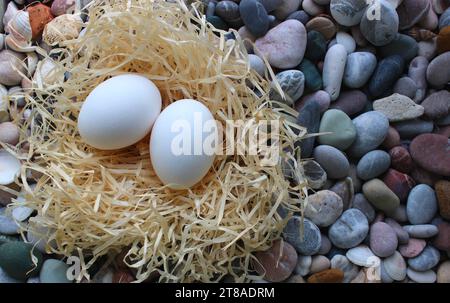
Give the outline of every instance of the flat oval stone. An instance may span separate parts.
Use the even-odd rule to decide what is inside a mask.
[[[317,102],[308,102],[299,113],[297,120],[297,124],[306,128],[309,133],[317,133],[319,129],[320,121],[320,108]],[[298,145],[301,149],[302,158],[310,157],[313,151],[314,144],[315,140],[315,137],[311,137],[300,140],[300,142],[296,142],[296,148]]]
[[[399,198],[379,179],[373,179],[363,184],[363,192],[365,196],[373,206],[377,207],[376,208],[385,212],[390,212],[394,210],[399,206],[400,202]]]
[[[398,242],[400,244],[407,244],[410,238],[409,239],[409,234],[405,231],[399,223],[394,220],[390,218],[386,218],[385,221],[386,225],[387,224],[393,229],[397,236]]]
[[[413,188],[409,194],[407,202],[407,213],[410,224],[424,224],[428,223],[432,220],[436,213],[438,208],[436,196],[434,190],[429,186],[425,184],[419,184]]]
[[[409,120],[422,116],[424,112],[424,108],[420,105],[417,104],[412,100],[408,97],[395,93],[387,97],[377,100],[373,102],[373,106],[374,110],[382,113],[388,118],[390,122],[396,122],[400,121]]]
[[[359,266],[368,267],[372,267],[380,264],[380,260],[379,257],[375,256],[368,246],[364,245],[362,245],[352,248],[347,251],[346,256],[351,262]]]
[[[450,8],[447,8],[440,17],[439,22],[439,28],[440,30],[445,27],[450,25]]]
[[[264,279],[271,282],[280,282],[286,279],[290,276],[294,269],[297,263],[297,254],[294,248],[290,244],[280,240],[278,240],[273,243],[272,247],[268,250],[263,252],[258,252],[254,255],[259,262],[254,262],[254,266],[259,275],[264,275]]]
[[[433,130],[434,125],[432,121],[428,121],[419,119],[413,119],[395,123],[393,125],[399,133],[402,139],[411,139],[421,134],[431,133]]]
[[[418,256],[411,258],[408,260],[408,264],[413,270],[422,272],[425,271],[432,269],[433,267],[437,265],[440,259],[440,254],[438,250],[431,246],[427,246]]]
[[[430,224],[423,224],[419,225],[407,225],[403,226],[403,229],[405,229],[411,237],[423,239],[424,238],[430,238],[434,236],[439,232],[438,228],[434,225]]]
[[[364,86],[367,82],[373,73],[376,67],[377,63],[376,56],[369,52],[356,52],[350,53],[347,57],[347,63],[345,68],[344,77],[344,82],[347,87],[352,88],[360,88]]]
[[[421,104],[423,106],[425,114],[428,118],[433,119],[433,120],[446,117],[450,112],[450,91],[442,90],[437,92],[433,93],[426,98]]]
[[[343,111],[335,109],[331,109],[325,112],[320,123],[319,132],[322,133],[331,132],[332,134],[318,136],[319,144],[329,145],[337,148],[340,150],[345,150],[352,144],[356,137],[356,130],[351,120]]]
[[[369,230],[368,223],[366,216],[360,211],[356,209],[350,209],[345,211],[337,221],[330,227],[328,236],[331,242],[336,246],[340,248],[351,248],[356,246],[360,244],[364,239],[367,235]]]
[[[401,281],[405,279],[406,278],[406,274],[407,268],[405,260],[399,252],[395,251],[391,256],[387,258],[382,261],[385,269],[387,273],[393,280],[397,281]]]
[[[393,55],[395,56],[390,56],[380,61],[377,66],[369,82],[368,90],[370,94],[374,97],[378,97],[385,93],[389,88],[391,88],[400,77],[403,71],[405,63],[403,58],[398,55]]]
[[[352,115],[358,114],[363,111],[365,107],[368,102],[368,98],[362,91],[358,90],[351,90],[347,91],[342,91],[338,99],[331,104],[330,108],[335,109],[341,110],[349,116],[354,116]]]
[[[342,199],[343,203],[343,209],[345,210],[349,208],[350,208],[352,202],[354,197],[354,192],[352,179],[350,177],[346,177],[346,178],[335,183],[330,189],[330,190],[338,195]]]
[[[450,261],[446,261],[442,263],[441,263],[437,271],[437,283],[450,283]]]
[[[327,49],[327,43],[325,38],[320,32],[313,30],[309,30],[307,36],[307,44],[305,54],[305,58],[306,58],[314,62],[323,59],[326,53]]]
[[[359,158],[368,152],[377,148],[384,140],[387,134],[389,127],[389,122],[386,116],[378,112],[374,111],[370,111],[362,114],[357,117],[353,119],[353,123],[356,129],[357,134],[355,140],[348,150],[348,153],[355,158]]]
[[[331,14],[336,21],[340,24],[346,26],[353,26],[359,24],[367,6],[367,1],[363,0],[330,0],[330,10]]]
[[[368,153],[361,158],[358,163],[357,167],[357,171],[358,177],[364,180],[369,180],[379,176],[387,170],[391,164],[391,160],[389,154],[384,151],[380,150],[375,150]]]
[[[394,230],[387,224],[383,222],[377,222],[371,226],[370,231],[370,248],[374,254],[380,257],[388,257],[392,255],[395,251],[398,245],[398,239],[396,234]]]
[[[382,180],[391,191],[402,201],[406,201],[410,191],[414,187],[416,183],[414,181],[409,175],[401,173],[393,169],[389,169],[387,173],[384,176]]]
[[[319,229],[314,223],[307,219],[303,219],[298,216],[293,216],[288,222],[286,226],[283,231],[283,235],[286,241],[290,243],[295,249],[299,254],[306,255],[312,255],[316,254],[319,250],[321,245],[321,234]],[[303,224],[303,238],[301,232],[301,224]]]
[[[324,63],[323,74],[323,80],[324,90],[329,93],[332,101],[336,100],[339,96],[341,88],[342,81],[344,74],[346,64],[347,56],[347,52],[344,46],[337,44],[330,48],[326,54]]]
[[[450,81],[450,50],[433,59],[428,66],[426,75],[428,80],[429,84],[435,87],[442,87]]]
[[[387,44],[394,40],[398,31],[399,23],[399,18],[395,9],[388,3],[383,0],[381,0],[367,7],[366,13],[362,17],[360,27],[361,32],[365,38],[375,46],[382,46]]]
[[[399,29],[403,30],[411,27],[420,21],[424,17],[425,17],[428,12],[430,8],[430,2],[427,0],[403,0],[397,9],[398,14],[400,22]]]
[[[305,209],[305,216],[309,219],[315,224],[320,227],[326,227],[334,223],[337,219],[342,213],[343,209],[343,203],[341,198],[335,193],[331,191],[327,190],[321,190],[312,195],[309,195],[307,199],[308,202]]]
[[[308,90],[313,92],[316,91],[320,90],[322,87],[322,78],[316,66],[310,61],[306,59],[303,59],[302,63],[298,66],[298,69],[304,74],[305,78],[305,86]]]
[[[303,96],[300,100],[295,103],[295,108],[298,112],[302,111],[307,102],[314,102],[318,104],[320,109],[320,112],[323,113],[329,108],[330,104],[330,97],[328,93],[322,90],[319,90],[319,91]]]
[[[302,95],[304,91],[305,79],[304,75],[301,71],[295,70],[287,70],[277,74],[276,79],[278,83],[283,91],[285,95],[285,99],[279,94],[275,88],[275,84],[272,82],[272,87],[270,93],[270,99],[282,102],[292,106],[296,100],[298,100]]]
[[[396,146],[389,150],[389,154],[391,158],[391,166],[396,170],[403,173],[409,173],[412,169],[413,165],[413,161],[408,151],[405,147],[401,146]]]
[[[408,77],[403,77],[398,80],[394,86],[393,91],[395,93],[405,96],[409,97],[410,99],[414,99],[416,95],[418,88],[416,84],[412,78]]]
[[[327,173],[328,178],[337,179],[342,178],[348,175],[349,169],[349,164],[348,160],[342,152],[335,148],[331,146],[327,145],[318,145],[314,150],[313,154],[314,158],[321,166]]]
[[[420,239],[410,238],[408,242],[408,243],[400,245],[399,247],[399,251],[401,255],[407,258],[412,258],[417,256],[422,252],[426,245],[426,241],[422,239]]]
[[[413,281],[417,283],[433,283],[435,282],[437,277],[435,272],[431,270],[426,271],[422,272],[414,271],[413,269],[409,268],[407,270],[407,276]]]
[[[435,189],[439,206],[439,212],[442,217],[448,220],[450,220],[450,181],[442,180],[441,180],[435,183]]]
[[[341,270],[337,269],[330,269],[311,275],[307,280],[308,283],[340,283],[342,282],[344,278],[344,274]]]
[[[407,35],[401,34],[397,34],[394,39],[388,44],[379,48],[379,54],[383,57],[388,57],[394,55],[401,55],[406,62],[408,62],[417,56],[419,47],[417,41],[413,38]]]
[[[410,152],[413,159],[417,164],[431,172],[445,176],[450,176],[450,143],[447,137],[435,134],[423,134],[416,137],[410,144]]]
[[[324,36],[326,40],[330,40],[331,39],[336,35],[337,29],[333,21],[328,18],[320,16],[319,16],[312,19],[306,24],[306,28],[308,32],[313,30],[319,32]]]
[[[374,208],[372,206],[362,193],[357,193],[354,197],[353,203],[352,207],[357,209],[361,211],[367,218],[369,223],[373,221],[375,218],[376,213],[375,212]]]
[[[343,281],[344,283],[348,283],[356,277],[359,271],[359,268],[348,260],[344,255],[336,255],[331,259],[330,264],[331,262],[331,268],[334,268],[339,269],[344,273],[344,277]]]
[[[438,249],[443,251],[450,252],[450,224],[444,221],[436,225],[437,226],[439,231],[438,234],[433,240],[432,244]]]
[[[302,1],[298,0],[283,0],[281,4],[277,6],[277,7],[274,11],[274,16],[279,20],[284,20],[292,13],[298,9]]]
[[[256,40],[255,45],[255,54],[261,57],[266,57],[270,65],[277,68],[284,69],[294,68],[300,64],[304,56],[307,40],[307,36],[305,28],[301,22],[292,19],[283,22],[268,31],[266,35]]]
[[[259,1],[255,0],[241,0],[239,4],[239,10],[240,16],[246,27],[256,38],[264,36],[268,32],[269,28],[269,20],[267,12],[263,5]],[[218,6],[223,2],[219,2],[216,7],[216,12],[217,14]],[[230,10],[232,10],[231,6],[229,6]]]

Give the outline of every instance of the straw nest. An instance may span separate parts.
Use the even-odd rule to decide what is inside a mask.
[[[253,252],[268,249],[274,239],[278,239],[287,219],[279,215],[280,206],[291,211],[300,211],[305,193],[300,163],[288,150],[294,150],[294,142],[305,134],[304,130],[284,118],[286,113],[295,116],[296,112],[280,104],[275,105],[269,99],[270,83],[251,70],[242,40],[226,40],[223,32],[211,28],[194,6],[188,8],[183,2],[172,3],[161,1],[100,1],[90,8],[85,33],[77,39],[60,43],[61,48],[51,51],[56,65],[49,81],[35,80],[33,92],[27,96],[28,106],[33,112],[23,127],[30,129],[29,151],[18,155],[23,163],[21,181],[27,193],[24,205],[36,209],[38,215],[30,219],[28,229],[46,238],[47,251],[67,256],[84,255],[82,271],[78,279],[89,278],[87,270],[102,256],[126,251],[124,262],[136,271],[137,280],[144,281],[153,272],[159,272],[159,281],[217,281],[230,274],[238,282],[257,278],[252,273]],[[211,170],[202,181],[189,190],[171,190],[163,186],[153,171],[149,155],[148,138],[129,148],[113,151],[96,150],[81,141],[77,128],[77,117],[83,101],[98,84],[110,77],[125,72],[141,73],[156,83],[163,95],[163,107],[182,98],[197,99],[207,106],[219,121],[241,119],[245,121],[253,119],[279,120],[281,124],[279,138],[281,159],[276,166],[261,166],[261,156],[242,155],[217,156]],[[294,167],[297,182],[287,182],[283,174],[281,162]],[[26,175],[31,171],[40,177],[34,190],[29,186]],[[275,77],[269,67],[270,77]],[[67,79],[61,80],[63,73]]]

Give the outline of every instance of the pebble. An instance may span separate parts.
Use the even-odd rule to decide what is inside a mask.
[[[259,1],[255,0],[241,0],[239,4],[239,11],[236,11],[237,4],[231,1],[222,1],[217,4],[216,9],[216,13],[226,21],[227,21],[224,16],[231,19],[236,19],[236,17],[239,17],[239,13],[246,27],[254,36],[258,38],[264,36],[268,32],[269,28],[269,20],[267,12],[263,5]],[[223,13],[218,14],[218,10]],[[224,5],[223,2],[228,3]]]
[[[352,248],[347,251],[346,256],[350,262],[359,266],[367,267],[371,267],[376,266],[380,264],[380,259],[376,256],[373,253],[368,246],[364,245],[361,245],[356,247]]]
[[[440,254],[438,250],[431,246],[426,246],[425,248],[418,256],[408,259],[408,264],[413,270],[423,272],[431,269],[437,265],[440,259]]]
[[[410,61],[417,56],[419,47],[416,40],[410,36],[402,34],[397,34],[394,39],[388,44],[379,48],[379,53],[382,57],[386,57],[394,55],[401,55],[406,62]]]
[[[6,213],[6,207],[2,207],[1,209],[0,207],[0,234],[5,235],[14,235],[19,233],[19,226],[10,215]]]
[[[433,93],[426,98],[421,104],[424,108],[425,115],[429,118],[433,120],[446,117],[450,112],[450,91],[442,90],[437,92]]]
[[[377,179],[373,179],[363,184],[363,189],[362,189],[365,196],[370,203],[378,209],[388,213],[393,211],[399,206],[400,202],[399,198],[395,194],[395,193],[388,188],[381,180]]]
[[[342,282],[344,278],[344,274],[341,270],[337,269],[330,269],[311,275],[307,280],[308,283],[340,283]]]
[[[342,213],[343,209],[343,203],[341,198],[335,193],[329,190],[321,190],[312,195],[308,196],[304,214],[309,219],[315,224],[320,227],[325,227],[329,226],[334,223],[337,219]]]
[[[407,244],[410,238],[409,239],[409,234],[405,231],[399,223],[394,220],[390,218],[386,218],[385,221],[385,223],[389,225],[394,231],[396,234],[398,241],[399,244]]]
[[[48,259],[43,262],[41,270],[39,276],[41,283],[72,283],[67,277],[67,272],[69,268],[66,263],[59,260],[53,259]]]
[[[312,189],[316,189],[317,190],[323,187],[327,179],[327,175],[326,173],[320,165],[316,161],[310,160],[306,160],[308,161],[303,162],[303,168],[305,177],[307,180],[308,184]]]
[[[390,155],[386,152],[382,150],[375,150],[369,152],[360,159],[357,166],[357,171],[358,177],[364,180],[369,180],[377,177],[385,172],[390,166],[391,162]]]
[[[428,224],[423,224],[419,225],[407,225],[403,226],[403,230],[404,228],[408,233],[410,237],[424,239],[433,237],[434,236],[439,232],[438,228],[434,225]]]
[[[363,14],[360,24],[360,28],[361,32],[365,38],[375,46],[382,46],[387,44],[394,40],[398,31],[399,25],[399,18],[394,8],[388,3],[383,0],[381,0],[371,5],[367,9],[367,13]],[[382,18],[376,18],[373,12],[376,12],[379,11],[379,13]]]
[[[279,101],[287,104],[291,106],[301,97],[304,91],[305,81],[305,76],[301,71],[297,70],[287,70],[277,74],[276,79],[281,88],[285,95],[284,98],[276,91],[274,82],[272,84],[272,88],[270,92],[270,98],[273,100]]]
[[[440,17],[439,24],[439,30],[440,30],[445,27],[450,25],[450,8],[447,8]]]
[[[401,56],[397,55],[393,55],[385,58],[379,62],[369,82],[368,90],[371,95],[376,98],[382,95],[390,88],[395,84],[402,74],[405,64],[404,60]]]
[[[318,145],[314,150],[313,154],[314,158],[321,166],[326,172],[328,177],[332,179],[339,179],[344,177],[348,175],[349,169],[349,161],[342,152],[334,147],[327,145]]]
[[[296,11],[290,14],[286,19],[287,20],[291,19],[295,19],[301,22],[302,24],[306,25],[309,20],[310,20],[310,16],[304,11],[302,10],[298,10],[300,11]]]
[[[279,6],[283,4],[283,0],[258,0],[264,7],[268,13],[273,11]],[[235,1],[238,2],[240,1]]]
[[[336,255],[331,259],[330,264],[331,262],[331,268],[334,268],[339,269],[344,273],[344,277],[343,281],[344,283],[348,283],[356,277],[359,271],[358,267],[352,263],[343,255]]]
[[[330,268],[330,260],[326,257],[322,255],[317,255],[312,258],[312,261],[310,269],[310,273],[313,274],[321,272]]]
[[[327,49],[327,43],[325,38],[320,32],[313,30],[309,30],[307,36],[307,44],[305,53],[304,57],[314,62],[323,59],[326,53]]]
[[[370,151],[376,149],[384,140],[387,134],[389,127],[389,122],[386,116],[378,112],[374,111],[370,111],[362,114],[357,117],[353,120],[353,124],[355,125],[357,133],[356,138],[354,142],[348,150],[348,153],[355,158],[359,158]]]
[[[422,56],[418,56],[412,60],[409,66],[408,72],[408,76],[414,81],[418,91],[415,92],[415,97],[412,98],[415,103],[420,103],[425,97],[427,90],[427,86],[428,86],[426,78],[426,73],[429,63],[428,59]]]
[[[416,137],[410,144],[410,152],[413,159],[417,164],[429,171],[436,174],[446,176],[450,176],[450,157],[449,148],[450,144],[447,137],[435,134],[423,134]]]
[[[371,223],[375,218],[375,211],[371,204],[369,202],[362,193],[359,193],[355,194],[352,207],[361,211],[367,218],[369,223]]]
[[[435,282],[437,277],[435,272],[431,270],[426,271],[422,272],[414,271],[413,269],[409,268],[407,270],[407,276],[412,280],[417,283],[433,283]]]
[[[317,69],[317,67],[310,61],[306,59],[303,59],[302,63],[298,66],[298,69],[304,74],[305,80],[305,88],[312,92],[320,90],[322,87],[322,79],[321,75]]]
[[[400,172],[405,173],[409,173],[412,169],[413,165],[413,161],[408,151],[405,147],[401,146],[396,146],[389,150],[389,154],[391,158],[391,164],[392,168]]]
[[[370,248],[374,254],[380,257],[389,257],[394,253],[397,248],[398,244],[398,240],[397,235],[394,230],[387,224],[383,222],[377,222],[371,226],[370,231]]]
[[[397,281],[401,281],[405,279],[406,278],[406,274],[407,268],[405,260],[399,252],[395,251],[391,256],[383,260],[382,263],[386,272],[393,280]]]
[[[335,193],[342,199],[343,205],[343,209],[345,210],[351,207],[351,204],[353,200],[354,196],[354,191],[352,179],[349,176],[344,179],[336,182],[330,189],[331,191]]]
[[[442,87],[450,81],[450,51],[448,51],[436,57],[432,60],[428,66],[426,76],[428,81],[431,86],[438,87]]]
[[[336,43],[339,44],[343,45],[347,51],[347,54],[350,54],[354,52],[356,48],[356,43],[352,36],[350,34],[341,31],[336,34]]]
[[[351,162],[350,167],[349,176],[347,177],[351,178],[353,186],[353,192],[356,193],[361,192],[362,185],[362,181],[357,175],[356,169],[356,165],[352,163]]]
[[[412,189],[409,194],[407,202],[407,211],[408,219],[411,224],[424,224],[428,223],[432,220],[436,213],[438,208],[436,196],[434,190],[429,186],[425,184],[419,184]]]
[[[365,107],[368,102],[367,96],[363,92],[359,90],[351,90],[347,91],[343,91],[340,95],[338,99],[331,104],[330,108],[335,109],[341,110],[349,116],[353,116],[363,111]]]
[[[255,255],[257,262],[254,262],[255,269],[259,275],[263,275],[265,280],[272,282],[280,282],[287,279],[292,273],[297,263],[297,254],[294,248],[290,244],[280,240],[278,240],[273,243],[272,247],[268,250],[263,252],[257,252]]]
[[[409,77],[401,77],[396,83],[393,88],[393,92],[407,97],[411,99],[414,99],[416,95],[418,88],[414,80]]]
[[[347,87],[352,88],[360,88],[364,86],[370,78],[374,71],[377,65],[377,61],[376,56],[369,52],[356,52],[350,53],[347,57],[347,63],[345,68],[344,77],[344,83]]]
[[[320,113],[323,113],[329,108],[330,104],[330,97],[328,93],[322,90],[319,90],[319,91],[303,96],[300,100],[296,102],[295,107],[295,109],[299,112],[302,110],[305,105],[309,102],[314,102],[318,104],[319,105]]]
[[[274,11],[274,14],[278,20],[284,20],[292,13],[298,9],[301,3],[301,0],[282,0],[281,4],[277,5],[277,7]]]
[[[439,208],[439,214],[445,219],[450,220],[450,181],[442,180],[441,180],[435,183],[435,189],[437,197]]]
[[[444,221],[436,225],[437,226],[439,231],[437,236],[433,239],[433,245],[437,248],[443,251],[450,252],[450,223]]]
[[[400,145],[400,136],[398,132],[394,127],[390,126],[389,127],[388,132],[386,137],[384,141],[382,142],[382,146],[388,150],[392,148]]]
[[[245,26],[243,26],[239,28],[238,33],[241,38],[243,41],[243,43],[248,53],[253,53],[253,44],[256,40],[256,36],[255,38],[248,30]]]
[[[386,270],[385,267],[383,259],[380,264],[379,269],[376,270],[378,276],[374,279],[377,280],[378,280],[382,283],[393,283],[394,281],[389,275]]]
[[[294,270],[294,273],[303,277],[309,274],[312,262],[312,257],[308,255],[308,256],[299,255],[298,258],[296,266]]]
[[[412,119],[414,120],[410,120],[394,123],[393,125],[399,133],[402,139],[411,139],[421,134],[430,133],[432,132],[434,126],[432,121],[428,121],[419,119]]]
[[[428,60],[432,60],[437,54],[437,39],[430,39],[432,40],[424,41],[420,41],[418,44],[419,49],[418,52],[418,56],[424,57]]]
[[[334,224],[330,227],[329,231],[328,236],[331,242],[336,246],[340,248],[351,248],[356,246],[362,242],[367,235],[369,230],[368,222],[366,216],[362,212],[357,209],[349,209],[344,212]]]
[[[335,109],[330,109],[323,114],[320,124],[319,131],[321,133],[331,132],[332,134],[318,136],[320,137],[318,139],[320,144],[329,145],[337,148],[342,151],[348,148],[352,144],[356,137],[356,129],[351,120],[343,111]]]
[[[324,255],[328,254],[331,249],[332,245],[330,241],[326,235],[322,234],[321,235],[321,246],[319,251],[318,254],[323,255]]]
[[[16,241],[18,242],[8,242],[0,245],[0,267],[11,277],[18,280],[25,281],[29,277],[38,275],[42,265],[42,261],[43,257],[41,253],[35,249],[34,250],[32,245],[27,243]],[[31,258],[32,253],[35,258],[37,265],[35,266]]]
[[[8,144],[15,146],[19,141],[20,135],[19,130],[16,124],[11,122],[4,122],[0,124],[0,142]]]
[[[59,16],[67,13],[71,13],[72,9],[74,12],[75,8],[76,0],[55,0],[52,2],[51,9],[51,13],[55,16]]]
[[[330,10],[331,14],[336,21],[340,24],[346,26],[353,26],[359,24],[362,18],[364,13],[367,6],[367,2],[359,0],[344,0],[346,1],[338,0],[331,0],[330,5]]]
[[[316,16],[324,12],[324,8],[321,6],[317,4],[312,0],[303,0],[302,3],[302,9],[307,13],[312,16]]]
[[[407,222],[406,206],[402,204],[400,204],[395,210],[390,212],[388,215],[391,218],[398,222],[405,223]]]
[[[299,113],[297,120],[297,124],[306,128],[309,133],[317,133],[319,129],[320,121],[320,108],[317,102],[308,102]],[[301,140],[296,146],[299,145],[301,149],[302,158],[306,158],[310,157],[313,151],[315,141],[315,137],[310,137]]]
[[[395,122],[413,119],[422,116],[424,112],[424,107],[415,103],[415,102],[409,98],[409,97],[395,93],[387,97],[374,101],[373,106],[374,110],[382,113],[388,118],[390,122]]]
[[[19,85],[22,79],[22,74],[27,74],[25,66],[22,62],[25,58],[25,54],[15,52],[10,50],[0,50],[0,84],[10,86]]]
[[[253,54],[249,54],[248,57],[251,70],[252,69],[258,73],[261,77],[265,77],[266,67],[262,59],[259,57]]]
[[[321,33],[324,37],[327,40],[331,40],[336,34],[337,30],[336,26],[333,22],[333,21],[326,17],[319,16],[312,19],[306,24],[306,28],[308,32],[311,31],[317,31]]]
[[[13,208],[12,212],[12,216],[16,221],[21,222],[22,222],[28,219],[32,214],[34,210],[34,209],[24,206],[17,206]]]
[[[437,283],[450,283],[450,261],[446,261],[442,263],[441,263],[437,271]]]
[[[206,17],[206,21],[207,21],[213,25],[216,29],[218,29],[222,30],[227,31],[229,27],[220,17],[213,15],[215,16],[212,16]]]
[[[398,14],[400,22],[399,29],[402,30],[407,29],[413,26],[417,23],[424,17],[425,17],[428,12],[430,8],[430,4],[429,0],[403,0],[397,9]]]
[[[438,35],[436,40],[437,52],[440,54],[445,52],[450,51],[450,26],[446,26],[440,30],[439,35]]]
[[[384,176],[382,180],[386,185],[398,198],[401,202],[405,201],[408,197],[409,193],[416,183],[414,181],[409,175],[401,173],[393,169],[389,169],[387,173]]]
[[[323,74],[323,80],[324,90],[330,94],[331,101],[335,101],[339,96],[341,88],[341,85],[344,74],[346,64],[347,56],[346,48],[338,43],[330,48],[326,54],[324,63]]]
[[[15,279],[11,277],[0,267],[0,283],[22,283],[22,281]]]
[[[408,258],[412,258],[417,256],[423,251],[426,246],[426,241],[422,239],[420,239],[410,238],[408,242],[408,243],[400,245],[399,247],[399,251],[402,256]]]
[[[307,34],[305,28],[301,22],[292,19],[283,22],[268,31],[266,35],[260,38],[255,41],[255,54],[261,57],[265,56],[272,67],[283,69],[293,68],[299,65],[304,56],[307,40]]]
[[[284,229],[283,234],[286,241],[293,245],[296,250],[299,254],[306,255],[312,255],[316,254],[319,250],[321,245],[321,234],[319,229],[314,223],[307,219],[303,219],[298,216],[293,216],[288,222]],[[303,238],[301,232],[301,224],[303,224]]]

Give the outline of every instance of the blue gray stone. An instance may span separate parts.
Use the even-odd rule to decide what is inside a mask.
[[[269,29],[269,18],[266,10],[260,2],[256,0],[242,0],[239,5],[240,15],[248,31],[252,33],[256,38],[261,37],[265,35]]]
[[[422,239],[430,238],[438,234],[439,230],[437,226],[430,224],[422,224],[418,225],[407,225],[403,226],[403,229],[408,232],[409,236],[413,238],[424,238]]]
[[[391,162],[390,155],[386,152],[382,150],[375,150],[369,152],[360,159],[357,165],[357,171],[358,177],[364,180],[369,180],[379,176],[386,171],[390,166]]]
[[[6,212],[6,208],[4,207],[0,209],[0,234],[7,235],[14,235],[18,233],[19,231],[19,227],[18,225],[10,215]]]
[[[417,56],[418,52],[418,44],[416,40],[410,36],[402,34],[397,34],[394,40],[388,44],[379,48],[379,54],[383,57],[388,57],[394,55],[398,55],[402,56],[405,61],[407,62],[411,60]]]
[[[314,154],[313,154],[315,161],[319,163],[324,170],[326,171],[328,178],[335,179],[339,179],[347,176],[349,172],[350,166],[349,162],[345,155],[341,151],[334,147],[327,145],[318,145],[314,150]]]
[[[347,61],[344,74],[344,83],[347,87],[352,88],[360,88],[365,85],[372,75],[377,65],[377,61],[376,56],[369,52],[355,52],[347,55]]]
[[[310,19],[309,15],[304,11],[303,10],[299,10],[292,13],[286,18],[286,20],[293,19],[300,21],[302,24],[306,25],[307,23]]]
[[[369,223],[371,223],[375,218],[376,214],[375,210],[368,200],[365,197],[362,193],[357,193],[354,197],[352,205],[352,207],[361,211],[367,218]]]
[[[357,209],[347,209],[341,216],[334,224],[330,227],[328,236],[331,242],[336,246],[340,248],[351,248],[355,247],[361,243],[366,237],[368,233],[369,229],[368,222],[366,216],[362,212]]]
[[[393,124],[393,127],[397,130],[400,135],[402,139],[412,139],[417,136],[421,134],[427,133],[431,133],[433,131],[434,125],[432,121],[428,121],[419,119],[412,119],[414,120],[409,120],[396,123]]]
[[[287,70],[277,74],[276,79],[285,95],[285,99],[276,91],[274,83],[272,83],[272,87],[270,93],[270,98],[273,100],[285,103],[291,106],[303,95],[305,83],[305,79],[304,75],[301,71],[297,70]]]
[[[406,209],[409,222],[412,224],[425,224],[430,222],[436,214],[438,209],[438,205],[436,195],[434,190],[429,186],[425,184],[419,184],[414,187],[410,192],[408,196]]]
[[[368,6],[366,13],[363,14],[360,24],[360,29],[363,36],[371,43],[376,46],[382,46],[391,42],[395,37],[398,31],[399,25],[399,18],[395,9],[390,4],[383,0],[379,0]]]
[[[298,216],[293,216],[288,222],[286,226],[283,231],[283,235],[285,240],[293,246],[299,254],[304,255],[313,255],[317,253],[320,249],[321,245],[321,234],[319,228],[313,223],[307,219],[303,219]],[[301,231],[303,224],[303,238]]]
[[[431,269],[437,265],[440,259],[440,255],[439,251],[435,248],[431,246],[428,245],[418,256],[408,259],[408,264],[412,269],[416,271],[423,272]]]
[[[41,283],[70,283],[73,282],[67,278],[67,272],[69,268],[67,264],[59,260],[53,259],[46,259],[43,264],[39,275]]]
[[[221,18],[223,20],[227,22],[237,20],[235,19],[240,19],[239,5],[233,1],[225,0],[226,1],[221,1],[216,5],[215,10],[215,14]]]
[[[380,61],[377,66],[369,82],[368,91],[372,97],[376,98],[381,96],[387,91],[392,88],[403,72],[405,64],[405,60],[401,56],[397,55],[393,55],[386,58]]]
[[[450,26],[450,7],[445,10],[445,12],[440,16],[439,23],[439,28],[440,30],[445,27],[448,26]]]
[[[316,102],[308,102],[302,109],[299,113],[297,120],[297,124],[306,128],[309,133],[316,133],[319,131],[320,121],[320,105]],[[307,158],[311,156],[314,147],[315,137],[309,137],[296,142],[296,147],[300,147],[301,153],[302,158]]]

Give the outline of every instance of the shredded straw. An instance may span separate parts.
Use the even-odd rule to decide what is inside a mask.
[[[31,218],[28,228],[39,234],[48,229],[47,242],[57,243],[53,246],[47,245],[47,251],[67,256],[82,254],[86,257],[79,280],[92,278],[86,272],[101,256],[115,254],[127,249],[125,261],[132,268],[136,269],[138,281],[143,281],[153,272],[158,271],[161,282],[214,282],[228,275],[241,282],[259,278],[252,270],[253,252],[268,249],[274,239],[279,238],[287,219],[279,215],[278,208],[285,207],[291,212],[301,210],[306,192],[299,160],[284,150],[294,150],[294,142],[305,134],[305,130],[288,121],[282,113],[297,114],[293,110],[269,100],[270,83],[251,70],[243,43],[240,39],[226,41],[224,32],[212,28],[198,11],[198,6],[187,7],[183,2],[171,3],[163,1],[132,0],[128,1],[98,1],[90,9],[85,33],[77,39],[65,42],[50,54],[57,66],[52,80],[65,73],[67,80],[54,83],[34,83],[34,91],[26,96],[32,115],[24,124],[22,132],[31,127],[28,139],[30,147],[27,153],[12,150],[23,162],[21,181],[27,193],[24,205],[37,210],[37,216]],[[77,128],[77,117],[84,100],[97,85],[110,77],[125,72],[135,72],[143,74],[157,85],[163,95],[163,107],[179,99],[192,98],[205,104],[219,121],[260,119],[280,121],[281,162],[274,166],[261,166],[261,156],[243,155],[217,156],[211,170],[203,180],[189,190],[174,190],[164,187],[153,171],[149,156],[148,137],[137,144],[121,150],[103,151],[92,148],[81,140]],[[298,183],[291,184],[283,177],[282,161],[295,165]],[[27,175],[30,171],[41,175],[34,190],[29,187]],[[268,65],[268,72],[272,78],[273,73]]]

